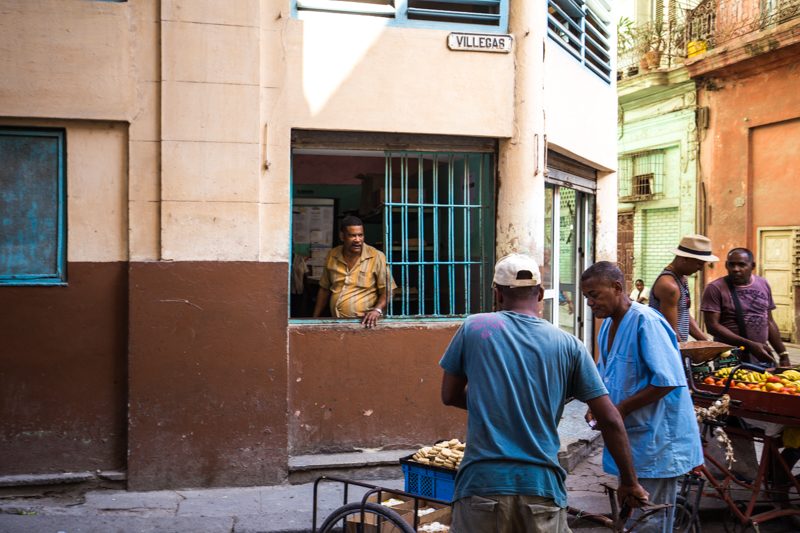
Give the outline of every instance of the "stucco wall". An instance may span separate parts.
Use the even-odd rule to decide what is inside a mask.
[[[0,308],[4,309],[0,327],[0,418],[1,476],[7,475],[124,469],[126,461],[126,360],[127,264],[118,262],[70,262],[67,267],[70,282],[68,287],[0,287]]]
[[[757,252],[757,227],[763,226],[797,225],[796,207],[800,202],[798,163],[796,144],[800,114],[800,69],[793,60],[770,69],[765,68],[715,79],[714,84],[699,91],[700,104],[710,108],[710,126],[701,143],[701,177],[708,191],[707,209],[708,229],[716,255],[723,257],[728,250],[737,246],[747,246]],[[725,275],[724,268],[720,265],[713,271],[710,280]]]
[[[651,286],[658,274],[673,258],[671,251],[677,244],[681,236],[697,232],[697,203],[698,134],[695,120],[697,101],[694,81],[689,80],[685,69],[677,69],[666,74],[658,72],[627,80],[620,85],[620,99],[623,121],[619,128],[620,135],[618,145],[620,155],[663,149],[663,165],[662,192],[657,199],[622,204],[625,208],[634,210],[634,264],[633,279],[642,278],[647,286]],[[695,286],[695,276],[690,278],[690,285]],[[699,302],[699,296],[693,299]]]
[[[465,135],[510,139],[514,134],[515,55],[449,51],[446,30],[402,30],[365,17],[322,15],[301,20],[291,17],[289,0],[143,0],[117,3],[9,0],[0,9],[0,124],[63,126],[67,129],[68,190],[68,288],[0,289],[0,305],[21,311],[2,350],[3,418],[20,471],[124,468],[126,443],[130,487],[143,488],[280,482],[285,476],[288,442],[297,450],[427,442],[462,430],[464,416],[440,406],[438,359],[455,327],[408,326],[365,332],[358,328],[297,328],[288,343],[287,308],[292,128]],[[556,79],[549,125],[535,124],[540,144],[551,126],[554,146],[597,168],[612,169],[613,137],[614,113],[596,111],[614,89],[600,87],[572,58],[561,58],[551,65],[574,79],[566,90]],[[614,173],[602,172],[598,197],[598,257],[610,257],[616,221]],[[399,403],[386,407],[371,404],[390,390]],[[571,98],[585,80],[595,99]],[[318,404],[344,406],[328,418]],[[130,403],[127,441],[125,424],[126,402]],[[88,390],[101,402],[86,404]],[[517,208],[531,207],[516,194]],[[345,358],[336,349],[347,339]],[[517,180],[528,175],[511,168]]]
[[[606,82],[582,65],[556,43],[548,40],[546,44],[545,67],[546,78],[545,93],[546,128],[548,143],[563,153],[573,156],[585,163],[605,171],[616,170],[616,124],[617,118],[616,95],[616,81]]]
[[[139,11],[125,4],[106,2],[65,2],[57,0],[8,0],[0,6],[0,84],[0,116],[102,119],[124,120],[130,118],[135,98],[134,59],[130,28],[136,21],[132,13]]]
[[[66,287],[0,287],[0,308],[5,310],[0,326],[0,417],[3,421],[0,444],[5,457],[0,463],[0,474],[46,473],[68,470],[103,470],[125,468],[126,431],[127,253],[127,127],[118,123],[30,119],[26,120],[0,118],[0,125],[64,128],[67,146],[66,179],[68,225]]]
[[[440,399],[442,372],[438,362],[459,324],[417,324],[408,326],[390,326],[385,324],[376,330],[366,330],[358,325],[327,326],[294,325],[290,328],[289,341],[291,356],[289,372],[289,437],[290,455],[322,451],[352,451],[357,448],[404,447],[412,448],[446,438],[465,438],[465,411],[443,406]]]

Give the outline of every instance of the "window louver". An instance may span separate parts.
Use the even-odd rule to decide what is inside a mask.
[[[422,20],[442,22],[448,22],[494,26],[499,26],[501,19],[501,0],[408,0],[407,17],[411,20]]]

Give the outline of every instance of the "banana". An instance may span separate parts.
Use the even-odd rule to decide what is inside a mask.
[[[781,376],[785,377],[790,380],[792,381],[796,381],[800,380],[800,373],[796,370],[787,370],[782,373]]]
[[[765,383],[772,374],[765,372],[759,372],[750,370],[738,369],[733,376],[735,380],[751,383]],[[728,367],[717,370],[714,374],[717,378],[726,379],[730,376],[732,367]],[[800,381],[800,372],[796,371],[789,371],[783,373],[781,376],[792,381]]]

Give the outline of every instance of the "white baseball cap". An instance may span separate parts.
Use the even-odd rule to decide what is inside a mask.
[[[540,271],[539,266],[533,258],[525,254],[513,253],[502,258],[496,263],[495,268],[493,281],[496,285],[500,285],[510,287],[516,287],[535,286],[541,283]],[[522,279],[518,277],[521,272],[528,272],[532,275],[530,279]]]

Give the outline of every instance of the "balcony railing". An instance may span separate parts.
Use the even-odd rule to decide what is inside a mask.
[[[623,18],[618,24],[618,79],[644,73],[652,70],[667,69],[682,64],[686,56],[686,35],[685,24],[682,11],[677,11],[667,20],[661,20],[638,25],[634,25],[631,21]]]
[[[793,20],[800,21],[800,0],[703,0],[696,8],[686,10],[686,41],[689,48],[688,56],[710,49],[721,46],[735,39],[753,35]]]
[[[800,0],[703,0],[699,2],[692,1],[690,5],[680,5],[664,20],[637,25],[623,18],[618,25],[618,79],[644,73],[653,70],[669,68],[682,64],[685,59],[725,44],[735,39],[758,33],[792,21],[800,22]]]

